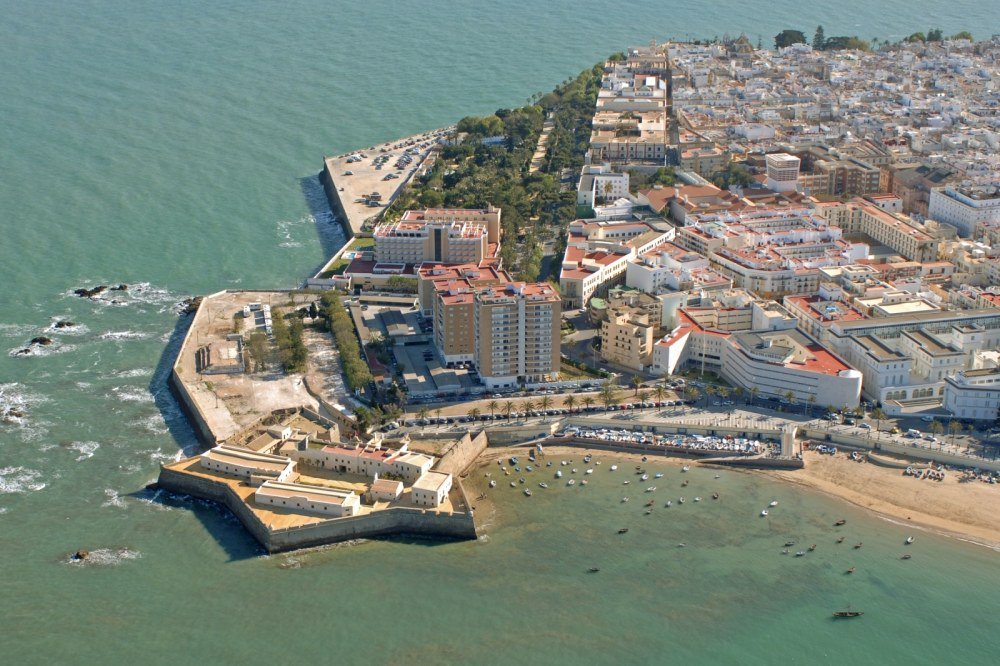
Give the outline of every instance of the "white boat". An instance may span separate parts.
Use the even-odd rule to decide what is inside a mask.
[[[567,484],[568,486],[572,486],[576,483],[575,479],[570,479]]]
[[[524,488],[524,493],[525,495],[530,497],[532,494],[531,490],[526,488],[525,490]]]
[[[623,497],[621,500],[622,503],[627,503],[629,500],[629,498],[627,497]]]
[[[561,461],[560,465],[565,466],[567,465],[567,461]]]
[[[589,482],[585,479],[582,479],[580,482],[581,485],[587,485],[588,483]]]
[[[760,512],[760,516],[762,517],[766,517],[768,515],[768,511],[765,509]]]
[[[908,545],[913,543],[914,539],[914,537],[912,536],[910,536],[906,538],[905,543]]]
[[[654,478],[661,478],[665,475],[662,473],[655,473],[654,476]]]
[[[548,484],[544,482],[540,482],[538,485],[542,488],[548,488]]]
[[[577,469],[575,468],[574,467],[571,471],[571,473],[577,473]]]
[[[511,487],[516,487],[517,484],[515,482],[511,481],[510,484]]]
[[[645,481],[649,478],[648,474],[643,474],[640,478],[641,481]]]
[[[695,497],[694,500],[695,502],[699,502],[701,501],[701,497]]]
[[[588,468],[585,473],[586,474],[592,474],[594,470],[592,469],[594,468]]]
[[[647,487],[645,492],[649,493],[657,491],[656,490],[656,486],[649,486],[651,487]]]
[[[629,480],[625,480],[623,483],[623,485],[627,485],[631,482]]]
[[[617,471],[618,467],[618,466],[614,464],[610,466],[610,471]]]
[[[778,505],[778,502],[776,501],[772,501],[769,503],[769,507],[774,507]]]
[[[684,465],[682,468],[682,472],[688,472],[690,468],[688,465]]]
[[[679,504],[683,504],[685,501],[686,500],[682,497],[680,497],[679,500]]]
[[[672,502],[668,500],[665,506],[668,507],[672,506]]]
[[[563,475],[560,469],[555,472],[555,477],[557,478],[561,478]]]
[[[496,487],[496,481],[494,480],[490,480],[489,485],[490,488],[492,488]]]

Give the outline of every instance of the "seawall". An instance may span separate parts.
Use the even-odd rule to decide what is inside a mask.
[[[393,507],[361,516],[331,519],[308,525],[276,530],[269,529],[245,502],[226,484],[181,472],[161,465],[158,486],[169,491],[218,502],[231,510],[255,539],[270,553],[274,553],[329,544],[356,539],[406,535],[445,539],[475,539],[477,535],[472,512],[445,514],[419,508]],[[459,486],[458,491],[465,506],[469,506],[464,490]]]
[[[319,174],[319,179],[323,187],[329,205],[343,228],[346,238],[349,239],[353,237],[355,232],[351,227],[350,220],[341,199],[334,179],[333,170],[333,164],[330,158],[324,159],[324,167]]]

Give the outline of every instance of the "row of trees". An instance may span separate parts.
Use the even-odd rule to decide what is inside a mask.
[[[876,38],[870,42],[855,36],[840,36],[826,37],[824,29],[821,24],[815,30],[811,44],[813,49],[819,51],[846,50],[856,50],[867,51],[871,50],[872,44],[878,45],[880,40]],[[945,36],[940,28],[933,28],[925,32],[915,32],[901,41],[906,43],[941,42],[946,39],[955,40],[966,40],[973,41],[973,35],[968,31],[961,31],[949,37]],[[806,34],[800,30],[786,29],[777,34],[774,39],[776,49],[784,48],[794,44],[807,43]],[[889,40],[881,40],[882,45],[890,46]]]
[[[362,355],[361,351],[350,316],[340,299],[342,295],[334,290],[323,294],[321,299],[322,307],[322,316],[326,319],[330,331],[334,338],[340,357],[346,383],[351,390],[360,391],[368,387],[372,380],[372,375],[368,366]]]

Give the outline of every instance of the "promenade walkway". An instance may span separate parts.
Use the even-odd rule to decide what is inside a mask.
[[[551,112],[544,123],[529,169],[529,173],[535,173],[539,171],[544,162],[547,149],[548,138],[551,131],[554,127],[554,124]]]

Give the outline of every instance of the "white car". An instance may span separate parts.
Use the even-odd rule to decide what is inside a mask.
[[[933,421],[934,419],[933,417],[929,416],[921,416],[921,421],[929,423]]]

